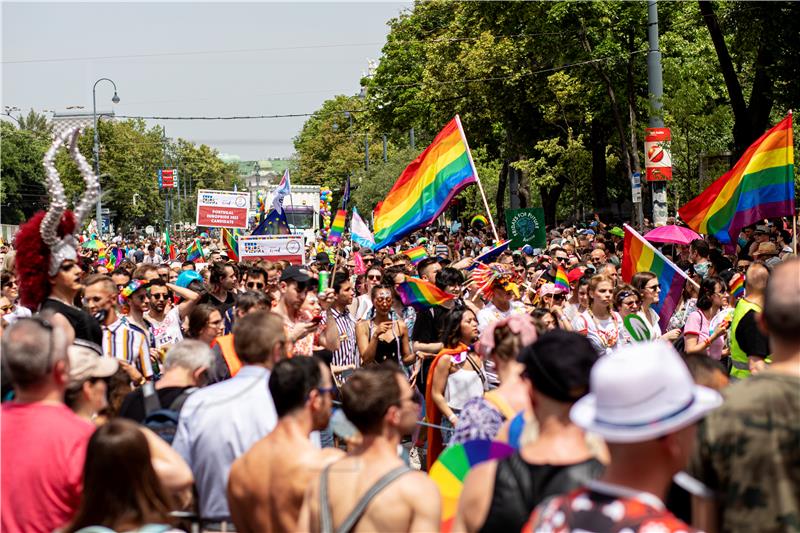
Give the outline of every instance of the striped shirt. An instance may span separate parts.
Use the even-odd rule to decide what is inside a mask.
[[[339,334],[339,348],[333,354],[332,365],[337,366],[353,365],[360,367],[360,357],[356,342],[355,327],[356,323],[348,309],[341,313],[334,308],[332,312]],[[327,321],[327,314],[323,316],[323,323]]]
[[[154,374],[150,358],[149,347],[146,334],[137,326],[129,322],[126,316],[121,316],[112,325],[102,327],[102,339],[103,355],[123,360],[132,365],[147,379]]]

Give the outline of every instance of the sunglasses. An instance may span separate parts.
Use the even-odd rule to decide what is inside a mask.
[[[369,275],[368,274],[367,279],[376,281],[380,281],[382,278],[382,276],[380,275]]]
[[[12,311],[14,308],[14,306],[12,305],[7,305],[9,306],[4,306],[0,307],[0,311],[4,312],[5,313]]]
[[[159,301],[160,300],[169,300],[169,294],[165,293],[158,293],[156,294],[150,294],[149,296],[151,299]]]
[[[245,286],[249,289],[260,289],[258,290],[265,288],[265,284],[264,283],[256,282],[247,282]]]
[[[562,294],[553,294],[552,297],[554,301],[563,301],[565,298],[566,297]]]

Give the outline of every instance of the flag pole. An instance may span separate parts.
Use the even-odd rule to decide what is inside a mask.
[[[469,161],[476,179],[477,184],[485,207],[496,242],[500,241],[498,233],[496,229],[486,196],[473,159],[471,153],[460,119],[459,115],[454,116],[463,142],[464,142]]]
[[[639,233],[637,231],[627,224],[623,224],[623,228],[628,230],[648,247],[652,251],[663,260],[667,263],[683,277],[697,288],[700,286],[681,269],[666,257]]]

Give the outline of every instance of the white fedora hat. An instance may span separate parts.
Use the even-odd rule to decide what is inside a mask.
[[[601,436],[608,442],[626,443],[647,441],[671,433],[695,422],[722,403],[722,396],[712,389],[695,385],[686,365],[671,345],[664,341],[657,340],[652,342],[629,344],[612,354],[602,357],[592,368],[590,380],[590,393],[579,400],[570,410],[570,417],[576,425]]]

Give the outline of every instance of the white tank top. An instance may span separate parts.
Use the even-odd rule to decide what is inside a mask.
[[[468,401],[474,398],[482,397],[484,392],[483,384],[478,373],[460,368],[456,372],[449,374],[446,385],[445,392],[445,400],[450,408],[456,410],[461,410]]]

